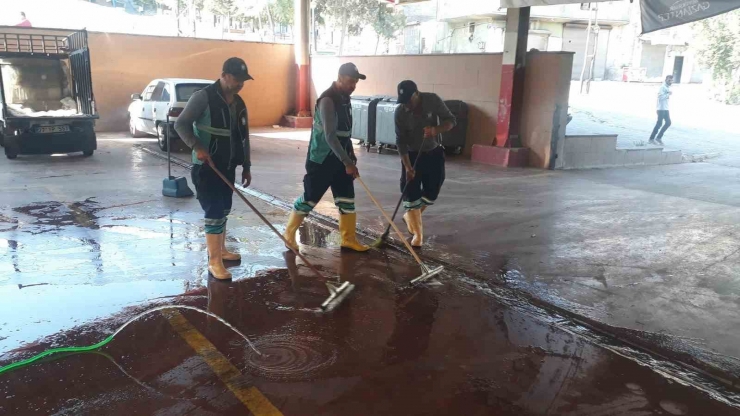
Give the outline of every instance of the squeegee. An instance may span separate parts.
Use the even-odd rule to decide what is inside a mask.
[[[291,247],[288,242],[283,236],[257,209],[221,172],[217,169],[209,158],[208,163],[213,170],[251,209],[284,243],[287,247],[307,265],[320,279],[324,280],[325,278],[317,268],[310,262],[297,250]],[[337,275],[336,279],[326,279],[325,284],[329,292],[329,297],[322,303],[321,308],[323,311],[328,312],[334,309],[355,289],[355,285],[347,281],[341,282],[341,277]]]
[[[409,285],[414,285],[418,283],[422,283],[426,281],[430,278],[438,274],[444,270],[444,266],[430,267],[423,263],[415,251],[405,238],[394,222],[379,203],[374,197],[367,186],[359,176],[356,178],[363,187],[374,204],[378,207],[382,214],[392,227],[401,241],[402,241],[420,267],[422,272],[420,276],[410,281]]]

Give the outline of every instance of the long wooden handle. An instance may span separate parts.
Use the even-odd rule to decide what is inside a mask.
[[[311,264],[298,250],[294,249],[277,229],[273,226],[241,192],[215,167],[211,160],[209,160],[209,165],[218,176],[242,199],[264,223],[284,242],[285,246],[291,250],[295,254],[320,278],[324,279],[325,278],[316,267]]]
[[[379,203],[373,196],[369,189],[362,179],[358,175],[357,179],[364,188],[370,198],[373,202],[379,209],[385,218],[390,224],[393,228],[400,240],[404,243],[407,248],[419,265],[423,265],[421,260],[416,253],[410,244],[406,240],[401,232],[396,225],[391,219]]]

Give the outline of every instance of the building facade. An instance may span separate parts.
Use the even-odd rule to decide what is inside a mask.
[[[571,79],[588,78],[590,72],[593,80],[621,80],[643,82],[657,82],[672,73],[678,82],[702,82],[703,75],[690,44],[692,34],[690,26],[682,26],[641,36],[639,2],[614,1],[606,2],[532,7],[528,49],[575,52]],[[489,53],[503,52],[506,12],[497,0],[488,1],[466,0],[432,0],[403,6],[408,24],[402,36],[398,38],[395,53],[412,54]]]

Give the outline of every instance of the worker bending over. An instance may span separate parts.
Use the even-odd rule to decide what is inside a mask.
[[[409,79],[398,84],[398,106],[395,111],[396,143],[402,161],[401,184],[402,193],[405,186],[404,205],[406,212],[403,217],[409,231],[413,236],[411,246],[421,247],[423,243],[423,233],[422,214],[426,208],[434,204],[439,194],[445,178],[445,158],[444,149],[441,143],[441,135],[456,126],[456,119],[439,96],[433,93],[419,92],[416,84]],[[414,164],[420,157],[415,170]]]
[[[254,79],[249,75],[245,61],[235,57],[224,62],[220,80],[193,94],[175,124],[175,130],[184,142],[192,149],[192,180],[197,192],[197,197],[205,214],[205,229],[208,254],[208,269],[211,275],[218,279],[231,279],[231,273],[224,267],[223,260],[236,261],[241,259],[241,255],[227,251],[225,244],[225,233],[227,218],[232,206],[232,189],[211,169],[210,162],[233,183],[236,178],[236,167],[242,165],[241,183],[246,187],[251,183],[248,114],[246,105],[238,93],[243,87],[245,81]]]
[[[304,194],[296,199],[284,235],[290,247],[297,250],[296,233],[301,223],[321,199],[330,186],[336,204],[340,213],[339,225],[341,236],[341,247],[361,252],[366,251],[370,248],[358,242],[356,238],[356,224],[354,178],[359,176],[353,147],[350,139],[352,128],[352,112],[350,96],[354,91],[358,80],[365,80],[366,76],[359,73],[357,67],[351,63],[345,63],[339,69],[338,78],[327,90],[323,92],[317,101],[305,167],[306,171],[304,178]]]

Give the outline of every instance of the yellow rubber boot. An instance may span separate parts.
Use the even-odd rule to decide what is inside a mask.
[[[409,214],[410,211],[407,211],[403,216],[403,221],[407,228],[407,230],[412,236],[414,233],[412,227],[410,223]]]
[[[231,252],[227,249],[225,242],[226,242],[226,230],[223,231],[225,232],[221,234],[222,250],[222,259],[225,261],[240,261],[241,259],[241,255],[237,253]]]
[[[423,232],[422,213],[422,209],[415,209],[407,212],[407,218],[409,226],[412,231],[413,237],[411,243],[412,247],[421,247],[423,244]]]
[[[213,277],[220,280],[228,280],[232,278],[231,273],[224,267],[222,257],[222,244],[223,246],[222,238],[223,234],[206,234],[206,240],[209,258],[208,263],[208,270]]]
[[[366,252],[371,248],[362,244],[356,239],[356,212],[351,214],[341,214],[340,216],[339,227],[342,240],[341,247],[353,250],[359,252]]]
[[[413,235],[415,234],[409,222],[409,217],[408,210],[403,216],[403,220],[407,227],[408,232]],[[420,208],[420,212],[422,213],[426,210],[427,206],[425,205]]]
[[[289,244],[285,247],[289,249],[299,250],[299,246],[296,240],[296,233],[306,216],[301,214],[294,210],[291,213],[283,236]]]

